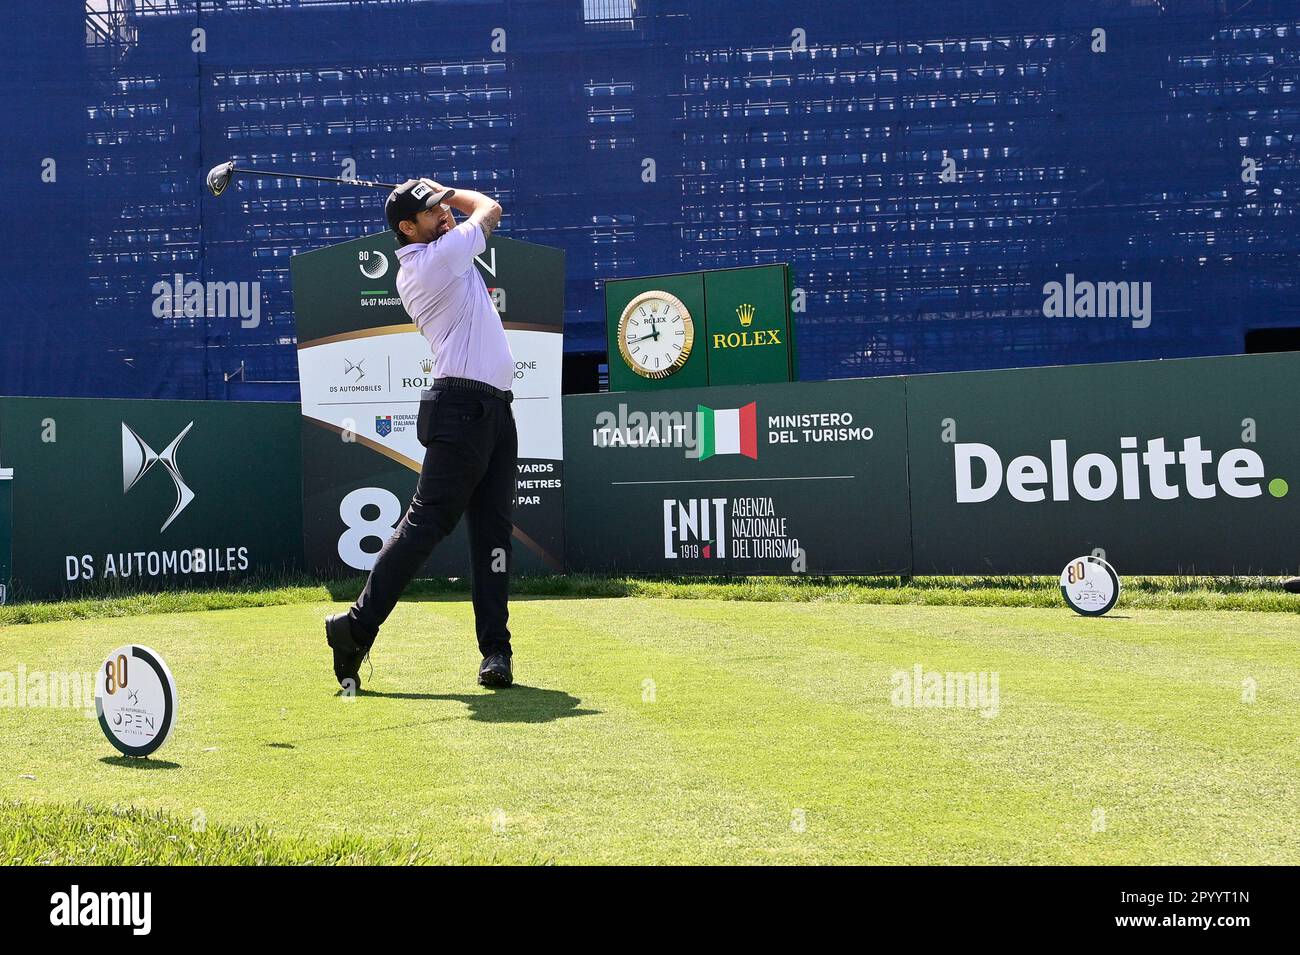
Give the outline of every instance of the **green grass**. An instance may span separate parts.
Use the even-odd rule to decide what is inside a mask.
[[[587,597],[655,597],[685,599],[952,606],[1059,607],[1063,603],[1055,577],[919,577],[906,580],[895,577],[616,577],[570,575],[521,577],[512,581],[513,593],[524,596]],[[361,578],[323,581],[293,578],[267,582],[254,581],[230,588],[138,594],[107,591],[92,598],[63,601],[39,601],[0,606],[0,626],[68,620],[308,603],[351,598],[361,587]],[[1141,577],[1126,579],[1117,609],[1159,609],[1300,612],[1300,597],[1284,592],[1275,578]],[[407,594],[422,597],[469,593],[467,579],[416,581]]]
[[[6,861],[55,862],[950,863],[1298,863],[1300,855],[1300,618],[1288,613],[1120,608],[1104,619],[1082,619],[1064,608],[858,603],[849,587],[801,582],[803,600],[775,600],[761,581],[689,585],[723,588],[726,598],[525,597],[511,603],[519,686],[499,693],[475,687],[471,608],[458,593],[402,602],[380,640],[364,694],[350,701],[335,694],[319,622],[330,601],[36,623],[0,631],[3,670],[90,672],[112,647],[135,640],[161,651],[181,687],[176,738],[152,760],[121,760],[80,709],[0,707],[0,851]],[[998,712],[892,705],[891,677],[918,664],[928,671],[998,673]],[[1254,702],[1242,700],[1247,680],[1257,688]]]
[[[299,836],[283,838],[261,827],[209,826],[202,814],[183,820],[169,814],[118,807],[102,808],[86,805],[29,804],[12,800],[0,804],[0,863],[11,865],[244,865],[417,864],[428,860],[428,853],[416,843],[408,845],[373,843],[356,836],[335,837],[325,842]],[[492,861],[469,858],[465,862]]]

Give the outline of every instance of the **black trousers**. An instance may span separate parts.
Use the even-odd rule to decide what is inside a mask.
[[[484,656],[496,653],[511,654],[508,609],[509,578],[512,559],[512,512],[516,486],[517,431],[509,402],[487,393],[450,389],[423,392],[416,433],[426,451],[415,494],[401,521],[378,555],[363,591],[349,613],[357,637],[371,644],[403,592],[437,545],[455,528],[463,513],[467,519],[473,603],[479,649]]]

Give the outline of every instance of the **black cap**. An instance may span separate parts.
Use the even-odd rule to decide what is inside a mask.
[[[385,204],[385,214],[390,228],[395,232],[399,232],[399,223],[416,215],[423,210],[430,209],[452,197],[455,193],[455,189],[445,189],[439,192],[430,186],[428,180],[407,180],[389,194]]]

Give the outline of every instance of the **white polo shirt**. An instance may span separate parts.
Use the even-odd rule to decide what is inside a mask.
[[[466,219],[432,243],[410,243],[395,251],[401,266],[395,283],[403,306],[431,346],[436,364],[435,377],[459,377],[485,382],[501,390],[512,389],[514,361],[501,319],[493,305],[482,277],[472,263],[475,256],[484,252],[487,243],[479,225]]]

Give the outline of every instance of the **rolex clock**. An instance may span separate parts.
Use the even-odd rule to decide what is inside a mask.
[[[677,296],[662,290],[649,290],[636,295],[624,308],[619,318],[616,331],[620,355],[629,369],[643,378],[655,380],[668,378],[683,367],[691,354],[695,335],[694,321],[688,308]]]

